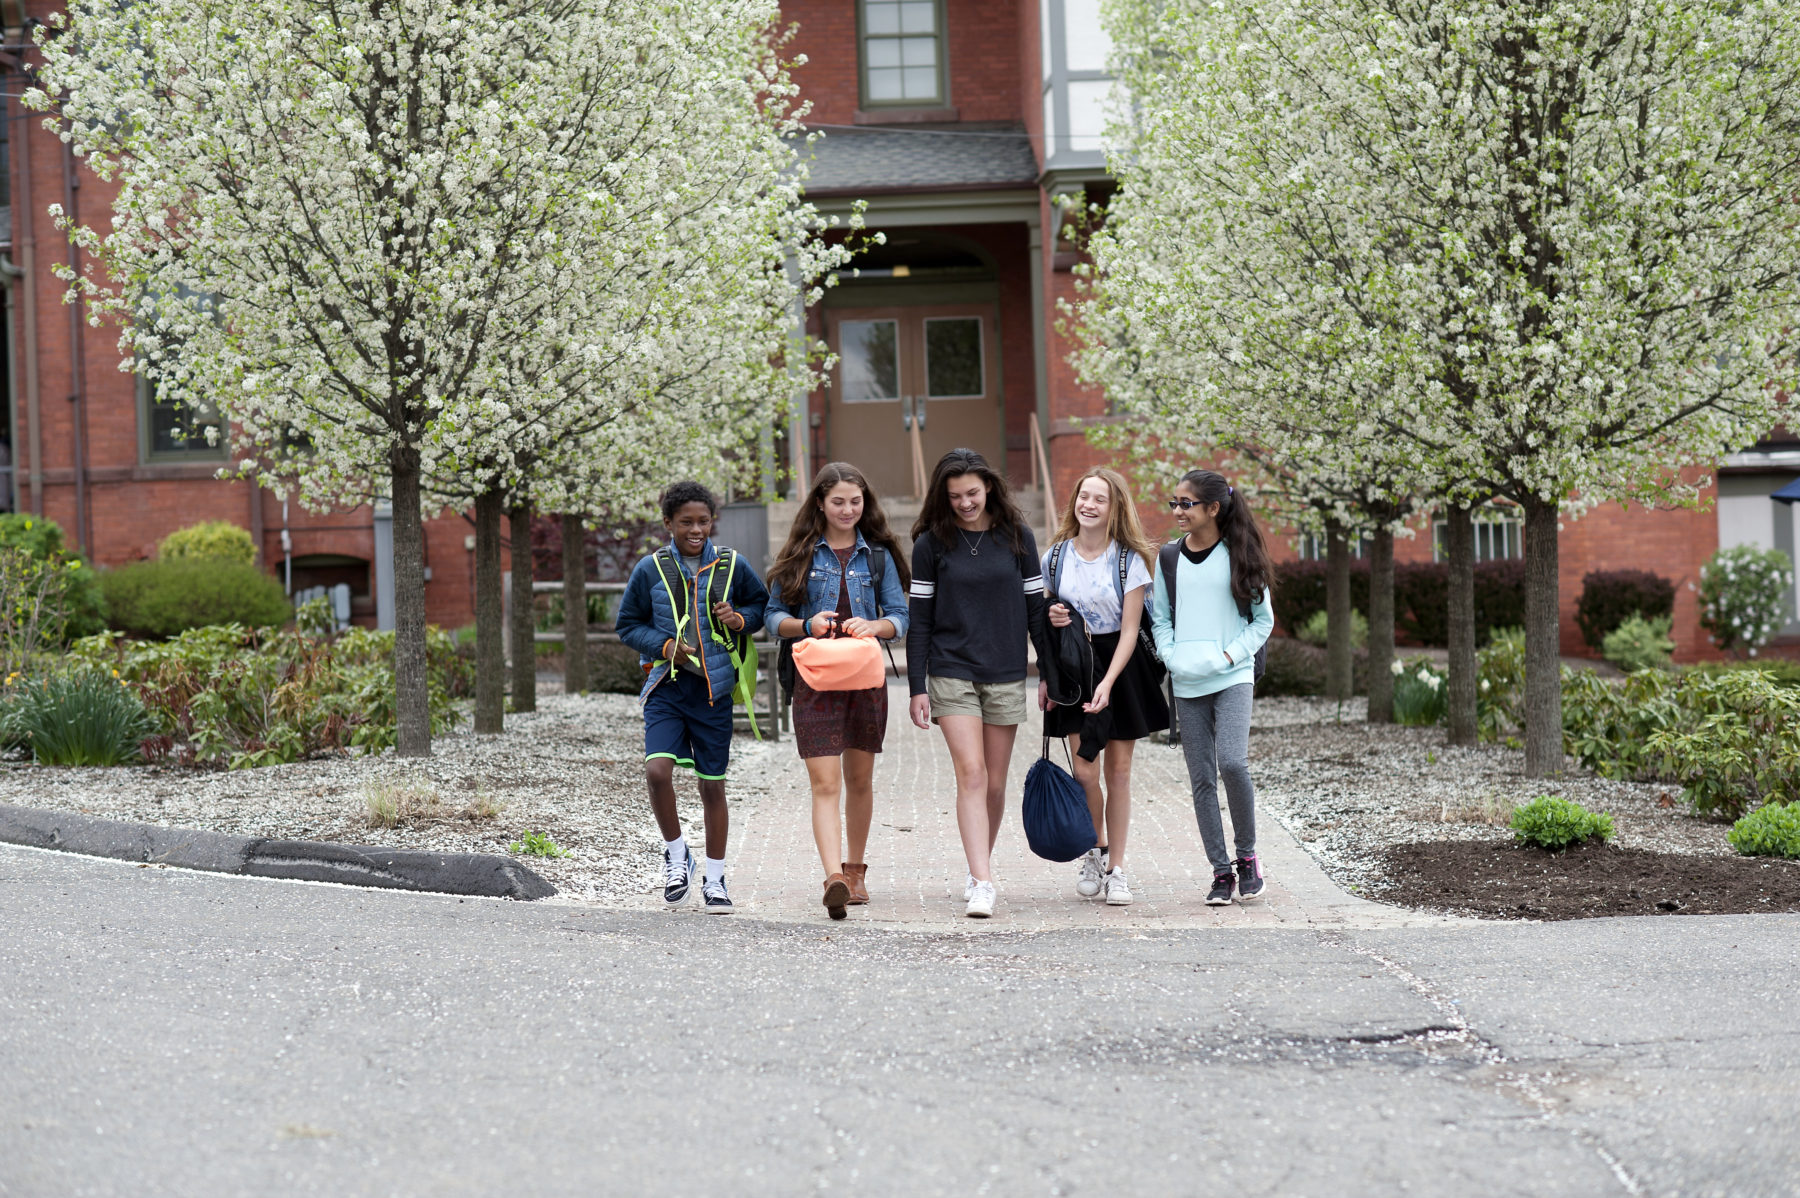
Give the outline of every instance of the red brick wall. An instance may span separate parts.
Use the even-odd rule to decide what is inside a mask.
[[[1014,49],[1020,42],[1018,0],[945,0],[949,89],[948,103],[963,121],[1017,121],[1022,118],[1019,59]],[[852,125],[860,102],[856,0],[794,0],[782,5],[781,21],[797,28],[789,52],[806,56],[807,62],[793,71],[804,98],[812,103],[810,123]]]

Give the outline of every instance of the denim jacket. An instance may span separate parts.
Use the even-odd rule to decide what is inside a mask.
[[[849,594],[853,616],[867,620],[882,618],[892,621],[897,637],[904,637],[908,624],[908,601],[891,551],[884,571],[878,611],[871,567],[870,547],[858,528],[855,549],[848,566]],[[789,618],[808,620],[819,611],[836,611],[842,576],[838,557],[821,536],[815,547],[807,581],[807,597],[800,611],[791,610],[785,597],[777,590],[770,594],[766,613],[767,625],[775,635],[782,620]]]

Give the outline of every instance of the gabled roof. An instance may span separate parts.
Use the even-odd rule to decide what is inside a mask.
[[[938,129],[829,127],[816,130],[824,136],[811,147],[812,159],[807,191],[813,194],[867,194],[898,190],[953,189],[1032,186],[1038,181],[1038,166],[1025,128],[1016,125],[952,131]]]

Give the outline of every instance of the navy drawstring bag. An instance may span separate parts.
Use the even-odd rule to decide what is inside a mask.
[[[1022,809],[1022,822],[1029,847],[1034,854],[1051,861],[1066,862],[1074,860],[1096,846],[1097,837],[1084,790],[1071,774],[1048,756],[1049,737],[1045,737],[1041,758],[1030,767],[1024,782]]]

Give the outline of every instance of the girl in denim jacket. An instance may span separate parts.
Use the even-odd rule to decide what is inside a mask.
[[[908,610],[906,593],[910,578],[906,560],[864,475],[854,466],[842,462],[827,464],[817,475],[769,575],[768,624],[781,639],[838,634],[892,640],[906,634]],[[815,691],[797,675],[792,693],[792,719],[800,754],[807,767],[812,792],[815,841],[826,877],[822,900],[831,919],[844,919],[847,906],[867,903],[865,850],[872,820],[874,758],[882,749],[887,719],[886,685],[855,691]]]

